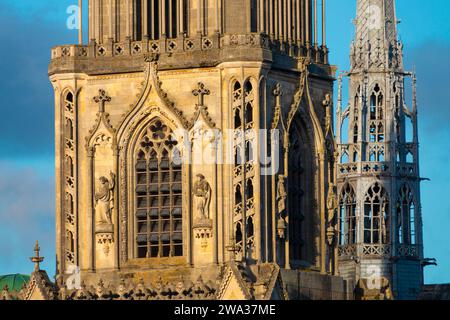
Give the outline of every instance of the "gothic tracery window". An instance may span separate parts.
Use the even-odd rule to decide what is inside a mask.
[[[136,224],[137,258],[176,257],[183,255],[182,212],[182,166],[177,155],[177,143],[174,139],[172,131],[160,120],[156,118],[148,127],[140,139],[136,155],[135,169],[136,179],[135,195],[136,199]]]
[[[402,244],[412,245],[416,243],[415,238],[415,208],[413,194],[409,186],[405,184],[401,188],[399,192],[399,197],[397,203],[397,208],[396,212],[397,216],[397,234],[399,243]]]
[[[370,187],[365,196],[364,207],[364,243],[369,244],[385,244],[389,243],[389,204],[388,197],[384,188],[378,183],[376,183]]]
[[[370,119],[373,120],[380,120],[384,119],[384,105],[383,94],[378,84],[376,84],[370,98]]]
[[[357,226],[356,219],[356,199],[354,191],[352,187],[348,184],[343,188],[339,203],[340,231],[340,245],[351,245],[356,243]]]

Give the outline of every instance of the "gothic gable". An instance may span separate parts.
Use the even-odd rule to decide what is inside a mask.
[[[186,129],[190,127],[190,121],[186,119],[182,111],[181,111],[175,107],[174,103],[169,100],[166,93],[162,90],[160,81],[158,75],[157,66],[157,62],[155,57],[152,58],[146,57],[145,78],[141,92],[138,96],[137,102],[131,105],[131,109],[124,116],[120,123],[117,136],[119,143],[122,142],[125,137],[127,132],[130,132],[130,128],[135,127],[136,123],[146,116],[151,115],[152,111],[157,110],[166,115],[177,128],[182,128]]]
[[[250,300],[252,297],[250,292],[241,274],[234,263],[230,263],[225,271],[224,276],[217,295],[217,300]]]

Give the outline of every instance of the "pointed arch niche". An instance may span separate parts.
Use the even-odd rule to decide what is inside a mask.
[[[91,252],[91,256],[89,264],[90,269],[109,269],[118,267],[118,257],[117,253],[118,243],[118,223],[116,187],[117,165],[117,154],[116,131],[111,124],[109,118],[109,114],[105,112],[103,107],[97,114],[95,122],[86,139],[86,146],[88,158],[88,177],[89,181],[87,189],[88,199],[89,197],[88,220],[90,232],[88,241]],[[106,96],[106,91],[100,90],[104,94],[104,98],[112,99]],[[102,215],[104,211],[106,216]]]
[[[315,215],[316,210],[313,206],[313,202],[317,179],[315,172],[315,145],[303,118],[298,115],[293,120],[290,128],[289,139],[288,166],[287,190],[288,196],[289,234],[290,253],[291,267],[301,264],[305,264],[314,265],[317,253],[315,238],[319,234],[317,219]]]

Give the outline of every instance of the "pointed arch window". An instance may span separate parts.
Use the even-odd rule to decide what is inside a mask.
[[[135,172],[136,181],[135,185],[136,223],[137,258],[176,257],[183,255],[182,218],[182,165],[177,157],[178,153],[177,144],[172,132],[161,120],[155,119],[147,128],[139,141],[138,148],[136,153]]]
[[[345,164],[349,163],[349,156],[346,150],[341,156],[341,161],[340,159],[341,164]]]
[[[358,141],[358,137],[359,133],[358,126],[356,123],[353,128],[353,143],[357,143]]]
[[[235,189],[235,203],[236,205],[240,205],[242,202],[243,198],[241,188],[242,187],[238,184]]]
[[[339,206],[340,230],[339,245],[351,245],[356,243],[357,228],[356,219],[356,199],[354,191],[352,187],[348,183],[343,189],[340,199]]]
[[[415,235],[415,207],[413,193],[408,185],[404,184],[401,188],[399,192],[399,197],[397,203],[397,208],[396,212],[397,216],[397,232],[398,240],[400,244],[412,245],[416,244]]]
[[[381,122],[375,121],[371,123],[370,128],[370,142],[375,143],[384,142],[385,133],[383,124]]]
[[[359,94],[360,88],[358,88],[358,92],[355,96],[354,102],[353,117],[354,121],[357,121],[358,119],[360,102],[360,98]]]
[[[254,244],[254,225],[253,218],[252,216],[247,219],[247,236],[248,248],[252,248]]]
[[[235,243],[238,251],[240,251],[242,250],[243,236],[241,224],[239,221],[236,225],[235,234]]]
[[[370,187],[365,196],[364,209],[364,243],[369,244],[385,244],[389,243],[389,201],[385,189],[378,183],[376,183]]]
[[[383,94],[378,84],[376,84],[370,98],[370,119],[373,120],[380,120],[384,119],[384,101]]]
[[[245,118],[246,124],[247,126],[252,124],[253,122],[253,110],[254,98],[253,87],[250,81],[247,81],[245,85]]]
[[[65,111],[69,113],[73,113],[74,111],[74,97],[73,95],[70,91],[66,93],[64,99],[64,107]]]

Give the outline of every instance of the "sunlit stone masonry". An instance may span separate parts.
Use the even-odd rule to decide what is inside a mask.
[[[352,48],[352,101],[348,107],[338,106],[338,140],[334,136],[333,86],[336,68],[329,64],[326,37],[326,0],[94,0],[87,2],[89,42],[52,48],[49,75],[55,92],[57,276],[55,284],[38,268],[42,258],[36,246],[35,271],[19,296],[26,299],[340,299],[390,299],[411,292],[422,279],[419,261],[422,257],[417,140],[416,111],[405,108],[401,48],[397,41],[393,1],[358,1],[357,38]],[[414,141],[405,142],[405,116],[414,120]],[[340,137],[342,121],[347,115],[351,121],[348,145]],[[370,274],[371,267],[379,267],[380,273]],[[353,161],[341,162],[347,156]]]

